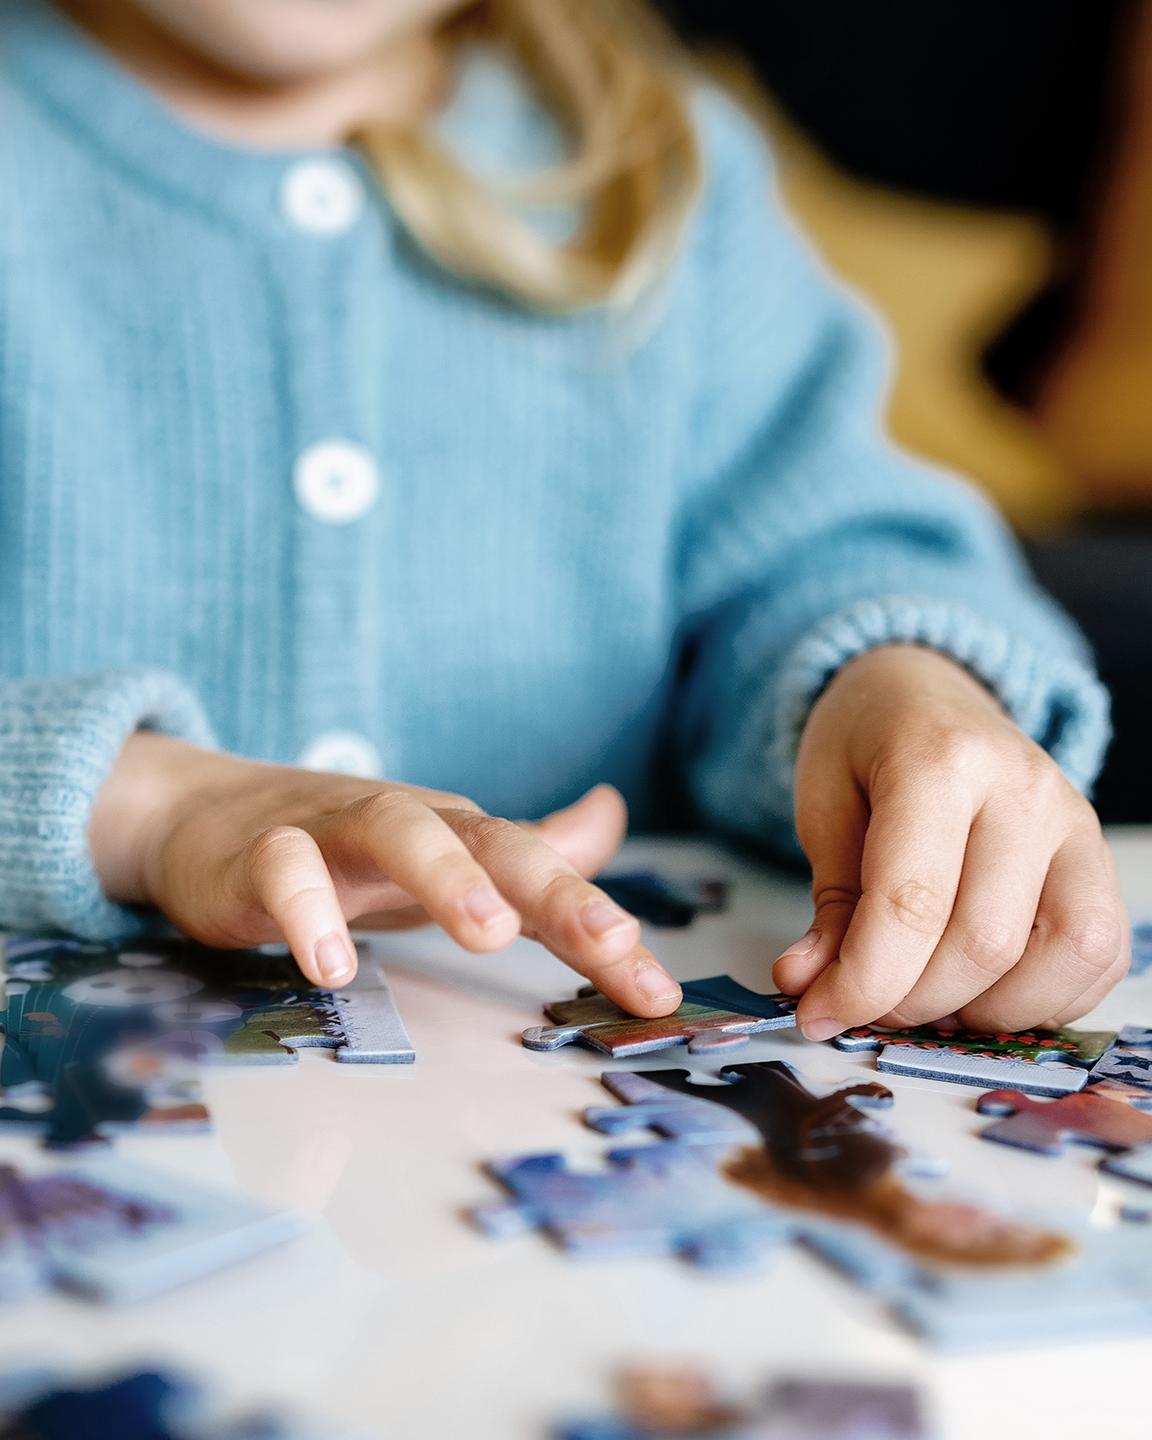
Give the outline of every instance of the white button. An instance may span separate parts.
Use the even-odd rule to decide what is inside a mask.
[[[300,505],[313,516],[334,524],[348,523],[363,517],[376,501],[379,489],[379,472],[373,457],[364,447],[342,440],[329,440],[311,446],[300,455],[294,468],[294,489]]]
[[[282,184],[282,203],[288,219],[301,229],[318,234],[333,235],[345,232],[355,224],[363,210],[365,198],[363,186],[359,178],[346,163],[317,159],[300,162],[287,171]]]
[[[371,779],[383,778],[380,752],[366,737],[350,731],[332,731],[317,736],[299,755],[297,763],[303,768],[358,776]]]

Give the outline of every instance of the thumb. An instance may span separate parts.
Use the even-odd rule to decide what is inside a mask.
[[[627,807],[620,793],[611,785],[599,785],[588,791],[572,805],[549,815],[539,822],[522,822],[524,827],[540,837],[584,876],[594,876],[609,862],[619,849],[627,831]]]
[[[869,815],[867,803],[850,771],[814,765],[798,770],[796,793],[796,830],[812,869],[813,922],[806,934],[786,949],[773,966],[773,983],[786,994],[801,995],[837,956],[860,896],[860,867]]]

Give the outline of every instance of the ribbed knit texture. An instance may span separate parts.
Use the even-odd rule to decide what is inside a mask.
[[[90,806],[127,732],[144,723],[203,742],[209,721],[223,746],[264,759],[293,760],[321,733],[350,732],[372,742],[387,777],[464,792],[500,814],[540,814],[602,779],[620,786],[643,827],[671,787],[684,786],[709,824],[764,839],[790,840],[790,776],[795,740],[813,698],[845,658],[892,639],[915,640],[952,654],[984,679],[1080,786],[1091,782],[1107,736],[1106,705],[1074,630],[1032,587],[993,513],[970,489],[894,452],[879,430],[885,362],[872,327],[814,264],[774,206],[762,144],[750,125],[714,95],[699,104],[710,170],[706,200],[663,293],[637,315],[540,318],[445,276],[407,240],[360,156],[325,152],[368,196],[356,222],[327,234],[299,227],[284,206],[284,183],[308,153],[244,152],[191,132],[39,0],[0,0],[0,675],[0,925],[56,925],[99,939],[138,921],[101,897],[86,849]],[[494,60],[473,56],[442,126],[477,162],[503,172],[535,166],[557,143],[521,84]],[[302,451],[329,439],[365,447],[380,470],[380,495],[359,519],[333,524],[297,501],[292,474]]]

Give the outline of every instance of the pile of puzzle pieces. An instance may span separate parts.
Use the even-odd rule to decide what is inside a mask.
[[[358,1063],[410,1063],[415,1054],[379,966],[364,952],[359,976],[345,992],[328,992],[307,984],[285,947],[226,952],[174,938],[126,947],[103,947],[61,940],[26,938],[6,942],[6,1008],[0,1015],[5,1042],[0,1061],[0,1127],[41,1134],[47,1147],[61,1149],[100,1141],[124,1130],[164,1131],[207,1128],[210,1120],[200,1092],[199,1069],[204,1064],[293,1064],[299,1047],[320,1046],[333,1050],[338,1061]]]
[[[92,1384],[78,1384],[59,1373],[38,1370],[0,1375],[0,1440],[119,1440],[357,1440],[348,1430],[334,1429],[330,1423],[310,1425],[265,1409],[234,1419],[215,1419],[208,1411],[208,1398],[200,1387],[183,1376],[165,1371],[140,1370]]]
[[[856,1086],[828,1097],[812,1096],[789,1065],[771,1062],[722,1070],[719,1085],[696,1085],[685,1071],[610,1072],[601,1078],[625,1107],[592,1107],[584,1117],[594,1128],[614,1134],[637,1127],[657,1133],[662,1142],[608,1151],[603,1171],[573,1170],[560,1154],[519,1157],[490,1164],[489,1171],[511,1198],[478,1206],[473,1216],[484,1232],[500,1238],[541,1228],[568,1251],[583,1256],[678,1254],[700,1266],[729,1270],[755,1267],[782,1243],[798,1243],[862,1285],[922,1337],[943,1348],[1030,1341],[1071,1335],[1152,1331],[1152,1250],[1123,1231],[1088,1231],[1068,1237],[1060,1263],[1003,1266],[936,1263],[834,1209],[779,1204],[730,1178],[725,1169],[734,1154],[768,1145],[779,1163],[781,1134],[811,1137],[792,1154],[803,1158],[806,1181],[835,1201],[892,1165],[892,1148],[874,1117],[856,1113],[861,1100],[873,1106],[889,1101],[879,1086]],[[939,1204],[928,1212],[954,1251],[971,1242],[974,1257],[990,1237],[1028,1238],[1029,1232],[967,1204]],[[1124,1101],[1101,1098],[1092,1103],[1124,1109]]]
[[[764,1395],[746,1403],[723,1397],[709,1375],[695,1368],[649,1366],[624,1373],[618,1385],[619,1409],[615,1416],[568,1422],[556,1430],[556,1440],[668,1440],[677,1435],[689,1440],[929,1440],[923,1406],[917,1391],[910,1386],[796,1377],[777,1380]]]
[[[830,1043],[848,1053],[876,1052],[876,1067],[881,1072],[988,1088],[1017,1089],[1030,1094],[1060,1096],[1105,1083],[1152,1089],[1152,1030],[1130,1025],[1120,1031],[1044,1030],[1014,1034],[987,1034],[927,1026],[903,1029],[860,1027],[838,1036]],[[576,1043],[622,1060],[686,1044],[689,1054],[704,1055],[745,1045],[754,1036],[795,1026],[796,999],[784,995],[756,993],[725,975],[685,982],[683,1004],[669,1016],[638,1020],[589,987],[580,991],[575,999],[552,1002],[544,1007],[551,1026],[533,1026],[523,1032],[522,1043],[531,1050],[551,1051]]]

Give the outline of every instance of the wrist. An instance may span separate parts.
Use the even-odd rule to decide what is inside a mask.
[[[188,796],[200,786],[209,767],[224,757],[174,738],[149,731],[139,731],[128,737],[106,782],[97,796],[89,827],[89,842],[95,868],[103,889],[110,899],[123,904],[150,904],[154,901],[149,878],[152,856],[163,846],[163,839]]]

